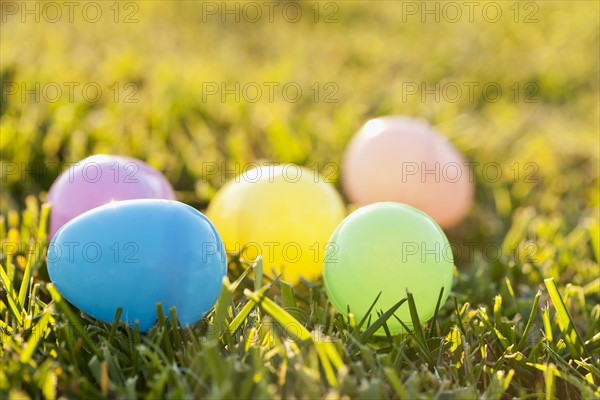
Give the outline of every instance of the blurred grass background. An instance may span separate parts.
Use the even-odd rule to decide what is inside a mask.
[[[367,119],[388,114],[401,114],[428,119],[469,159],[483,166],[498,162],[503,175],[496,183],[486,178],[481,168],[475,168],[478,202],[465,222],[448,233],[453,243],[499,244],[503,256],[488,263],[479,252],[474,257],[457,256],[461,271],[455,287],[457,302],[490,305],[495,293],[507,294],[502,278],[509,276],[522,303],[513,312],[526,307],[544,278],[553,277],[562,285],[588,286],[598,280],[599,185],[599,2],[497,2],[503,15],[495,24],[482,16],[480,2],[470,23],[466,6],[459,22],[435,21],[435,16],[407,15],[407,3],[422,7],[422,2],[292,2],[303,11],[297,23],[287,22],[280,12],[287,2],[278,2],[271,23],[265,7],[258,23],[222,14],[225,3],[213,2],[222,12],[208,15],[207,3],[152,1],[119,4],[119,23],[109,2],[100,2],[103,15],[98,23],[87,22],[76,9],[73,23],[65,16],[57,23],[21,21],[21,14],[7,14],[6,1],[2,3],[0,74],[2,83],[0,154],[3,164],[18,165],[18,173],[2,168],[1,213],[25,209],[27,195],[43,197],[62,166],[99,152],[139,157],[164,173],[176,189],[178,198],[202,210],[224,181],[219,174],[206,176],[203,163],[217,163],[230,169],[259,159],[308,165],[339,165],[346,143]],[[253,82],[263,87],[263,95],[256,103],[203,93],[208,83],[233,87]],[[597,332],[599,294],[596,289],[578,310],[587,338]],[[407,94],[407,83],[429,87],[456,83],[464,89],[456,102],[435,95]],[[296,83],[304,90],[299,102],[286,101],[276,87],[274,101],[270,101],[263,82]],[[32,93],[23,97],[22,88],[48,87],[56,82],[64,90],[57,102],[37,101]],[[97,102],[86,101],[80,88],[95,82],[103,89]],[[494,102],[482,95],[481,88],[490,82],[500,86],[503,94]],[[534,242],[536,263],[513,251]],[[467,94],[467,83],[477,83],[473,100]],[[535,165],[536,174],[528,181],[527,162]],[[65,84],[78,82],[71,100]],[[313,87],[316,82],[321,95],[315,102]],[[114,83],[119,83],[119,100],[114,99]],[[122,21],[133,11],[134,23]],[[324,99],[336,88],[332,103]],[[521,174],[515,180],[514,164]]]

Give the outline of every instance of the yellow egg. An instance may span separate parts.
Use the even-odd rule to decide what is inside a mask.
[[[211,202],[206,213],[221,235],[228,253],[236,253],[242,250],[242,257],[248,261],[253,261],[258,255],[262,255],[264,272],[269,273],[273,270],[275,274],[283,273],[282,279],[294,283],[301,277],[310,280],[320,277],[322,273],[324,252],[329,248],[328,239],[345,215],[345,207],[339,195],[334,188],[312,170],[291,164],[275,166],[271,165],[263,166],[248,170],[223,186]]]

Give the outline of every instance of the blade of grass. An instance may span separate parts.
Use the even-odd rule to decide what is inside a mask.
[[[309,331],[293,317],[277,304],[267,297],[251,291],[249,289],[245,289],[243,294],[260,307],[263,311],[269,315],[284,329],[285,333],[291,335],[293,338],[302,342],[312,342],[313,338]],[[291,328],[297,328],[299,329],[288,329]]]
[[[582,340],[574,325],[571,317],[565,305],[556,285],[553,278],[549,278],[544,280],[546,286],[550,297],[552,299],[556,312],[556,320],[565,340],[570,353],[573,358],[578,358],[584,356],[589,357]]]
[[[501,345],[503,351],[505,351],[512,346],[509,340],[497,329],[494,326],[491,322],[487,314],[487,310],[483,307],[481,307],[477,310],[477,314],[486,327],[489,331],[493,332],[498,339]]]
[[[542,310],[542,318],[544,327],[544,331],[547,342],[548,341],[549,345],[554,346],[554,344],[552,328],[550,317],[549,309],[545,306]]]
[[[208,336],[209,339],[216,339],[222,336],[227,318],[227,311],[233,297],[233,291],[231,285],[227,276],[224,276],[222,283],[222,290],[218,300],[215,306],[215,311],[212,322],[212,329],[209,329]]]
[[[297,306],[294,294],[292,285],[290,283],[279,280],[281,291],[283,306],[287,308],[296,308]]]
[[[20,362],[26,364],[30,361],[40,341],[44,335],[46,328],[51,316],[50,310],[45,310],[41,318],[36,325],[33,326],[31,335],[26,344],[24,350],[21,354],[20,358]]]
[[[64,314],[72,325],[75,330],[80,336],[83,340],[88,346],[92,352],[100,358],[101,357],[101,353],[85,331],[81,322],[77,316],[73,313],[69,306],[56,289],[53,284],[49,283],[46,287],[51,296],[53,300]]]
[[[397,321],[401,324],[404,329],[410,336],[414,338],[417,345],[428,363],[429,367],[429,369],[433,371],[434,369],[435,364],[428,349],[427,348],[423,346],[422,342],[418,340],[413,330],[410,329],[403,321],[396,317]],[[460,339],[464,342],[462,338]]]
[[[588,225],[589,237],[590,235],[590,240],[592,247],[596,260],[596,262],[600,262],[600,224],[597,220],[591,219]]]
[[[31,291],[28,298],[28,310],[29,314],[36,315],[40,313],[40,308],[37,303],[38,298],[38,294],[40,286],[40,283],[37,283],[32,286]]]
[[[347,369],[342,358],[339,353],[336,347],[333,343],[329,342],[323,342],[324,344],[325,351],[335,368],[339,371],[344,371]]]
[[[494,319],[494,324],[498,327],[500,327],[501,323],[502,303],[502,296],[500,295],[496,295],[494,299],[493,313]]]
[[[236,290],[239,285],[246,277],[252,269],[253,269],[254,265],[252,265],[247,268],[244,271],[232,284],[231,282],[231,288],[232,286],[233,290]]]
[[[164,314],[162,303],[157,303],[156,306],[158,321],[157,325],[160,327],[161,335],[165,353],[169,361],[173,363],[174,357],[174,353],[173,349],[168,332],[167,319]]]
[[[518,344],[516,349],[520,352],[525,344],[530,331],[533,325],[533,322],[537,313],[538,308],[541,295],[541,291],[538,290],[534,298],[531,312],[529,317],[525,328],[521,338]]]
[[[463,335],[466,335],[466,333],[462,320],[462,314],[459,309],[458,306],[458,300],[455,296],[454,298],[454,308],[457,319],[458,326],[460,330]]]
[[[19,246],[19,232],[15,227],[11,227],[8,232],[8,236],[7,241],[4,245],[3,251],[6,255],[6,271],[10,281],[14,280],[14,275],[16,268],[14,265],[13,260],[16,256],[18,252]]]
[[[36,245],[34,251],[28,256],[19,291],[18,296],[18,301],[22,309],[25,305],[25,302],[28,289],[31,282],[32,268],[33,260],[37,258],[37,250],[38,246]]]
[[[431,324],[428,335],[428,338],[432,338],[434,333],[435,328],[437,319],[437,316],[441,305],[441,301],[443,297],[444,289],[443,287],[442,287],[439,294],[435,309],[434,314],[431,320]]]
[[[555,378],[555,372],[556,368],[554,364],[550,363],[546,366],[544,371],[545,389],[545,399],[550,400],[555,399],[555,389],[556,391],[555,383],[556,379]]]
[[[257,333],[257,329],[256,327],[252,327],[249,331],[247,337],[245,338],[244,351],[246,353],[247,353],[251,350],[254,343],[256,339]],[[253,304],[255,307],[255,303],[249,302],[249,304]]]
[[[262,257],[260,254],[255,261],[254,264],[253,268],[254,274],[254,290],[255,292],[261,289],[262,285],[263,275],[263,264]]]
[[[323,345],[326,343],[316,342],[315,346],[319,358],[327,381],[330,386],[337,389],[338,382],[334,371],[329,358]]]
[[[48,216],[49,218],[50,206],[47,204],[43,204],[42,209],[40,223],[36,236],[36,243],[32,252],[29,254],[25,268],[19,291],[18,298],[19,303],[24,310],[28,289],[31,282],[32,271],[34,266],[38,262],[42,248],[46,243],[47,233],[46,235]]]
[[[367,311],[363,317],[357,325],[356,325],[354,330],[357,335],[364,324],[370,317],[373,309],[380,297],[382,293],[381,291],[380,291]]]
[[[103,346],[102,350],[107,368],[107,372],[106,381],[110,377],[118,386],[122,386],[124,384],[125,378],[120,365],[119,366],[118,358],[115,352],[115,348],[109,344],[104,346]]]
[[[256,302],[250,301],[244,305],[244,306],[231,322],[228,327],[228,331],[230,335],[235,334],[242,325],[243,323],[248,317],[252,311],[256,306]],[[271,288],[271,285],[269,284],[260,289],[256,294],[260,297],[264,296],[267,291]]]
[[[180,348],[182,344],[182,340],[180,332],[180,327],[181,329],[178,319],[176,309],[176,307],[171,307],[169,311],[170,311],[170,320],[172,327],[171,331],[173,334],[173,339],[175,343]]]
[[[38,244],[43,243],[45,244],[47,240],[48,224],[50,214],[51,210],[51,206],[48,202],[41,205],[41,211],[39,220],[39,224],[36,236]]]
[[[18,300],[14,287],[5,270],[3,266],[0,263],[0,278],[6,292],[9,307],[13,315],[17,321],[19,325],[23,325],[22,314],[23,311]]]
[[[497,371],[493,376],[489,387],[485,394],[484,398],[493,398],[500,399],[509,387],[513,377],[514,377],[515,373],[514,369],[510,369],[507,374],[505,371]]]
[[[556,364],[560,366],[570,373],[563,375],[573,375],[578,378],[583,382],[585,382],[585,378],[583,374],[578,371],[570,362],[565,360],[562,356],[555,351],[553,349],[546,345],[547,350],[549,355]],[[533,364],[531,365],[543,371],[543,368],[539,368],[539,364]],[[562,374],[557,368],[555,371]]]
[[[583,362],[579,360],[575,360],[575,363],[580,367],[590,372],[595,379],[600,379],[600,368],[596,367],[590,362]]]
[[[517,306],[518,304],[514,290],[511,282],[509,278],[507,277],[505,277],[505,284],[512,300],[513,301],[513,305]]]
[[[363,332],[360,338],[362,343],[364,343],[373,335],[374,335],[377,330],[382,327],[387,320],[392,317],[398,308],[407,301],[407,298],[404,298],[398,302],[388,310],[379,318]]]
[[[112,325],[109,333],[108,342],[112,344],[119,324],[123,309],[120,307],[118,307],[113,320],[113,324]]]
[[[205,362],[211,368],[207,368],[208,372],[214,380],[214,383],[219,386],[222,385],[226,378],[226,372],[225,368],[223,364],[223,359],[220,355],[218,345],[216,341],[210,341],[205,344],[203,353]]]
[[[384,367],[384,373],[390,385],[396,394],[399,399],[407,399],[408,395],[405,387],[402,383],[396,372],[393,368],[388,367]]]
[[[0,242],[3,242],[5,239],[7,234],[6,225],[6,220],[4,215],[0,215]]]
[[[422,343],[424,347],[428,350],[428,348],[422,328],[419,316],[417,310],[415,301],[413,296],[411,292],[407,290],[406,292],[407,296],[410,314],[414,332],[418,340]]]

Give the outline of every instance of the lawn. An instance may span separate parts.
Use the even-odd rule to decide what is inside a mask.
[[[345,2],[94,2],[0,2],[1,141],[0,251],[0,398],[505,398],[600,398],[600,229],[599,163],[600,4],[592,1],[454,2],[349,1]],[[45,262],[49,208],[44,203],[50,184],[69,164],[99,152],[137,157],[163,173],[175,188],[179,200],[203,211],[222,184],[256,161],[295,163],[322,172],[342,193],[340,164],[347,142],[368,119],[393,113],[428,119],[472,163],[477,195],[475,205],[463,223],[445,232],[453,246],[456,265],[453,291],[431,322],[416,321],[414,330],[397,335],[374,335],[390,316],[359,322],[350,313],[338,314],[328,300],[321,279],[292,285],[278,279],[259,262],[251,265],[233,254],[229,262],[228,278],[215,308],[201,321],[185,330],[177,324],[174,310],[160,310],[158,324],[147,334],[122,324],[101,324],[69,304],[50,283]],[[410,296],[402,307],[413,306]]]

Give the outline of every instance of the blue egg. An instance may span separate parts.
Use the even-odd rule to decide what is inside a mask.
[[[210,221],[201,213],[192,207],[176,201],[151,199],[114,202],[88,211],[65,224],[54,236],[48,248],[47,261],[49,275],[56,288],[67,300],[82,311],[103,322],[112,323],[119,306],[123,309],[121,320],[133,327],[137,320],[142,331],[147,331],[155,324],[157,316],[156,305],[160,302],[167,317],[171,307],[176,307],[178,319],[184,327],[199,320],[214,306],[222,288],[222,280],[226,274],[226,253],[219,235]]]

